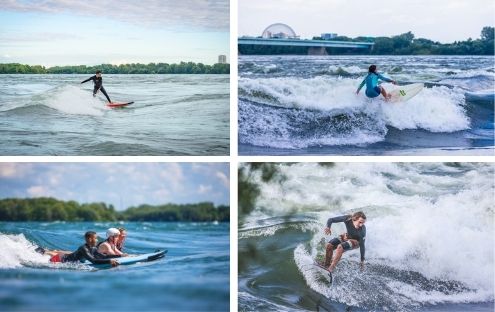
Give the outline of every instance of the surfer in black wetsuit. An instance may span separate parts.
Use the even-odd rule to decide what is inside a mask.
[[[86,244],[79,247],[76,251],[71,253],[63,252],[58,252],[54,253],[49,262],[76,262],[80,261],[87,260],[94,264],[111,264],[113,267],[119,265],[119,263],[113,259],[107,256],[101,254],[97,252],[96,243],[97,245],[97,234],[92,231],[87,231],[85,235]],[[51,254],[45,251],[44,253]],[[114,258],[115,256],[111,257]]]
[[[97,70],[95,75],[81,82],[81,84],[87,82],[91,80],[95,83],[94,84],[93,96],[96,96],[96,94],[98,91],[99,90],[104,94],[110,104],[111,102],[111,101],[106,91],[102,85],[102,82],[101,71]]]
[[[360,248],[361,261],[360,266],[361,270],[364,270],[365,250],[365,244],[366,228],[364,224],[366,220],[366,217],[364,213],[360,211],[350,215],[346,215],[338,217],[329,218],[327,222],[327,226],[324,231],[327,235],[331,234],[331,224],[339,222],[344,222],[347,232],[329,241],[326,248],[326,252],[324,266],[331,272],[333,271],[340,260],[342,255],[345,251]],[[332,261],[333,252],[335,249],[335,256]]]

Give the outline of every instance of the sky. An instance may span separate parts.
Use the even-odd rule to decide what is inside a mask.
[[[1,0],[0,5],[0,63],[11,63],[15,62],[32,65],[52,66],[57,65],[98,65],[104,63],[110,64],[163,62],[176,63],[183,61],[201,62],[205,64],[215,64],[218,60],[218,55],[229,55],[229,0],[188,0],[184,1],[166,0],[106,0],[92,1],[70,0],[46,0],[42,1],[24,0]]]
[[[386,0],[376,1],[354,0],[279,0],[275,1],[257,0],[239,0],[238,30],[240,36],[260,36],[265,28],[271,24],[279,22],[287,24],[303,39],[308,39],[323,33],[337,33],[348,37],[367,36],[375,37],[380,36],[392,36],[411,31],[418,38],[425,38],[444,43],[448,43],[465,40],[469,38],[475,39],[480,37],[481,29],[485,26],[494,26],[495,12],[495,0]]]
[[[113,204],[117,211],[142,204],[193,203],[208,201],[217,204],[229,205],[230,194],[229,189],[229,163],[112,163],[0,163],[0,198],[52,197],[62,200],[75,200],[80,203],[101,202]]]

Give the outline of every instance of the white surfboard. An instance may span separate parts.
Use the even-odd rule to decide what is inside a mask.
[[[404,102],[410,99],[419,93],[424,88],[424,84],[422,83],[412,83],[414,84],[410,84],[396,87],[387,93],[391,94],[390,102]]]

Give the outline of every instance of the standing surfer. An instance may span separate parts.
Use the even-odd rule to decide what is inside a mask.
[[[102,81],[101,72],[100,70],[97,70],[95,75],[81,82],[81,84],[87,82],[91,80],[95,83],[94,84],[93,96],[96,96],[96,94],[98,91],[99,90],[104,94],[110,104],[111,102],[111,101],[106,91],[102,85]]]
[[[378,80],[381,80],[395,84],[396,84],[396,81],[385,77],[380,74],[376,72],[377,68],[376,65],[369,66],[369,70],[368,74],[363,80],[357,89],[356,94],[360,94],[359,93],[362,87],[366,84],[366,88],[365,93],[367,97],[372,98],[378,97],[381,93],[386,100],[390,99],[391,97],[381,85],[379,85]]]

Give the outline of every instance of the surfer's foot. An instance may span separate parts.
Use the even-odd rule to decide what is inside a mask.
[[[331,274],[335,268],[336,267],[332,265],[328,267],[328,270]]]
[[[37,252],[43,255],[44,253],[45,255],[45,249],[42,247],[38,247],[34,250]]]

